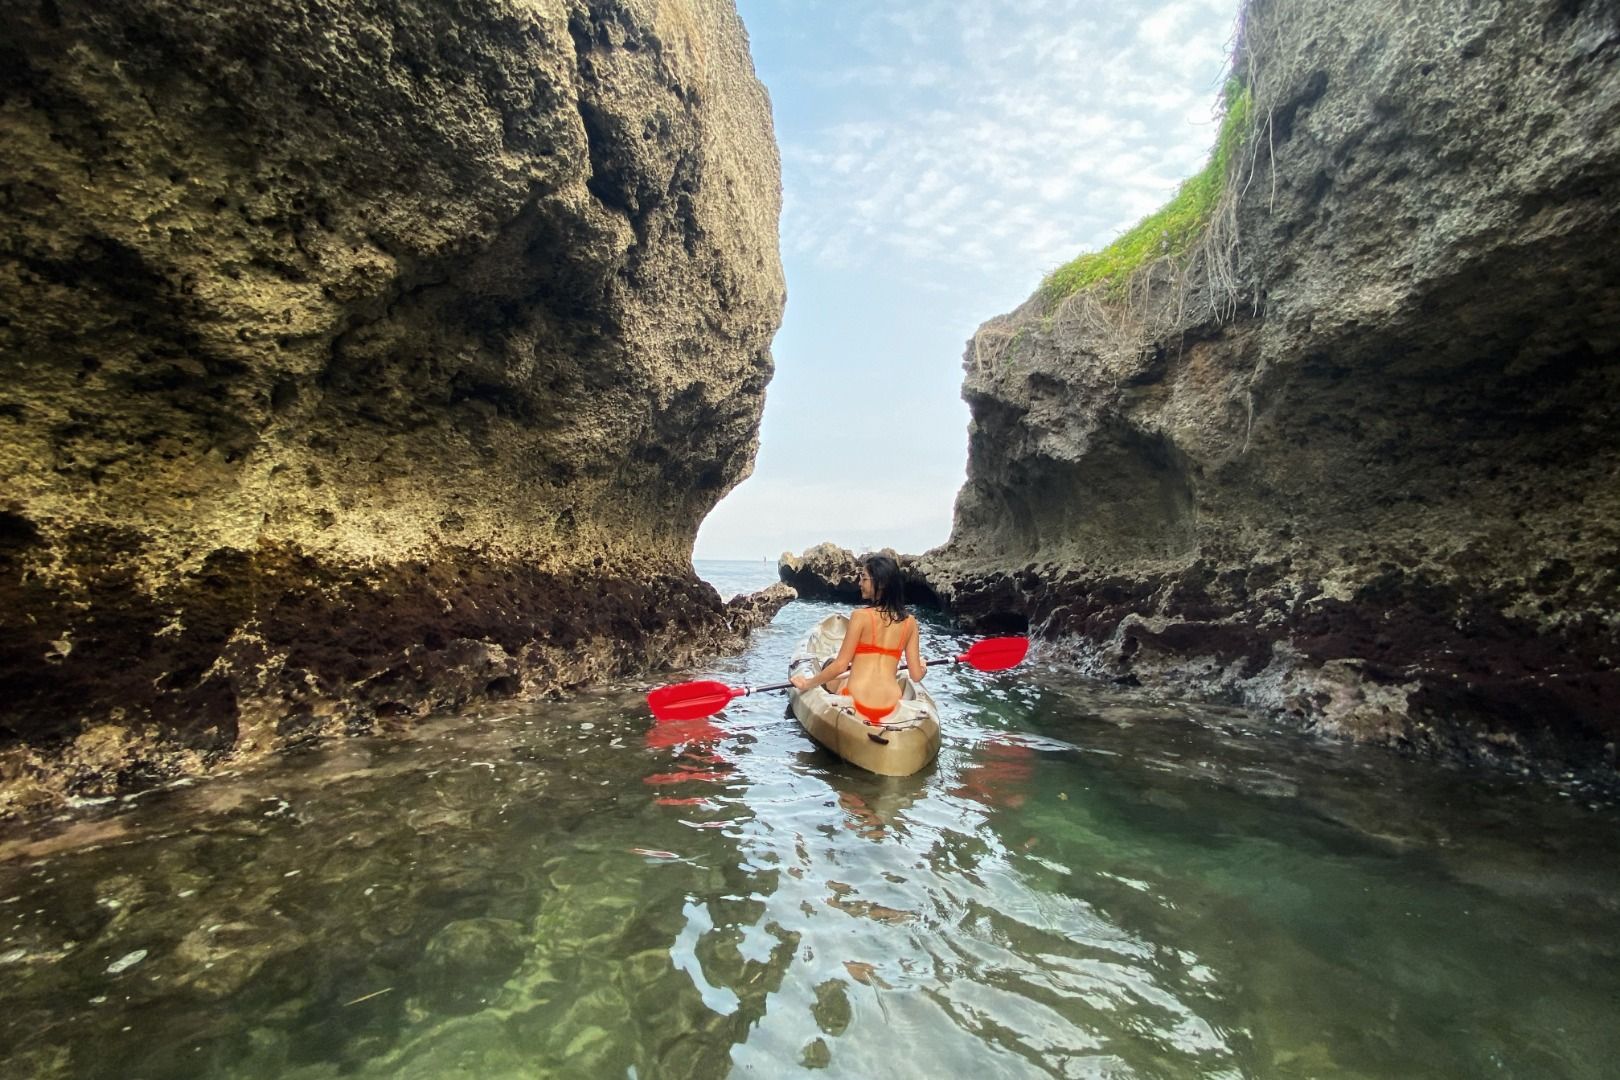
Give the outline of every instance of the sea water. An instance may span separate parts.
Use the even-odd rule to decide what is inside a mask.
[[[927,678],[945,716],[940,760],[909,779],[864,775],[817,748],[783,712],[783,694],[744,697],[710,721],[661,726],[648,716],[639,683],[434,719],[410,738],[332,740],[243,772],[77,809],[0,835],[0,1075],[19,1077],[771,1077],[811,1070],[847,1077],[1613,1077],[1620,1049],[1620,811],[1596,793],[1426,765],[1276,729],[1238,711],[1104,687],[1035,661],[998,675],[937,666]],[[793,602],[738,655],[668,677],[763,683],[781,679],[794,641],[833,606]],[[774,563],[698,564],[724,596],[770,583]],[[925,617],[924,654],[957,653],[972,639]]]
[[[780,580],[776,561],[728,560],[700,560],[694,560],[694,567],[699,576],[714,586],[724,600],[739,594],[753,592],[767,587]]]

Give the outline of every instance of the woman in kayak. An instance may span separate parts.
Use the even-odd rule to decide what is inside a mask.
[[[887,555],[873,555],[863,558],[858,578],[861,596],[870,606],[853,610],[838,656],[813,677],[794,675],[790,681],[800,692],[826,684],[830,693],[850,695],[857,712],[874,726],[895,711],[902,694],[895,675],[903,652],[912,680],[922,680],[926,670],[920,658],[917,620],[906,612],[898,564]]]

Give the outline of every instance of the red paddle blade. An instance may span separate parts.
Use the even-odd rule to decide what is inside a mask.
[[[986,638],[976,643],[957,658],[958,662],[966,663],[978,670],[985,671],[996,671],[1008,669],[1023,661],[1029,648],[1029,638],[1021,636]]]
[[[695,720],[712,715],[727,705],[733,698],[741,695],[744,691],[731,688],[717,681],[703,680],[661,687],[647,694],[648,705],[656,718],[661,721]]]

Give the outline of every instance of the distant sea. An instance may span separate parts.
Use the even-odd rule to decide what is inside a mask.
[[[715,587],[722,599],[728,600],[739,593],[751,593],[767,587],[779,580],[776,560],[740,560],[696,559],[694,565],[697,575]]]

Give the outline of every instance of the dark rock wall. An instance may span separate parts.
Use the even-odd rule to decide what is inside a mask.
[[[861,600],[858,579],[861,564],[856,553],[828,542],[811,547],[798,556],[785,551],[778,560],[779,581],[794,589],[798,597],[808,600],[858,604]]]
[[[864,556],[829,542],[814,545],[798,555],[785,551],[778,559],[778,573],[780,582],[792,588],[797,598],[859,606],[862,602],[858,577]],[[906,604],[938,609],[940,602],[919,570],[917,557],[899,554],[888,547],[871,554],[885,554],[897,561]]]
[[[1352,736],[1456,755],[1549,758],[1612,769],[1620,721],[1620,259],[1620,4],[1536,2],[1406,6],[1310,1],[1248,5],[1236,68],[1253,90],[1255,127],[1229,178],[1229,198],[1190,265],[1157,264],[1122,295],[1080,295],[1049,311],[1039,299],[985,326],[969,349],[964,394],[973,410],[969,470],[950,543],[928,560],[928,574],[962,614],[1028,622],[1102,676],[1220,692]]]
[[[49,784],[50,762],[88,755],[132,774],[210,756],[479,696],[527,691],[688,658],[730,632],[720,599],[691,575],[690,546],[701,518],[751,467],[783,287],[775,240],[781,187],[768,107],[732,4],[715,0],[589,0],[327,3],[51,0],[7,4],[0,53],[0,589],[0,782]]]

